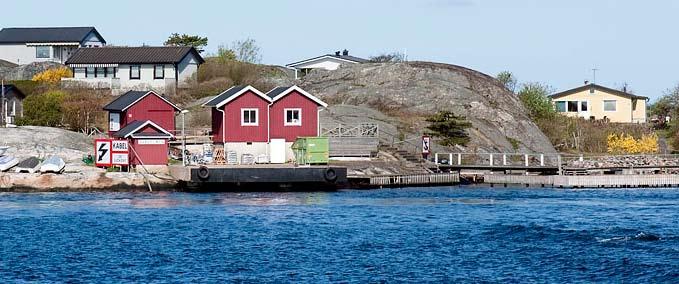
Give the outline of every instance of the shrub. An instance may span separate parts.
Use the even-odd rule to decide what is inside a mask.
[[[54,85],[58,84],[61,80],[61,78],[72,77],[73,75],[72,71],[66,67],[62,67],[56,68],[46,70],[37,74],[33,76],[32,81]]]
[[[623,133],[619,134],[611,134],[607,136],[608,153],[619,154],[635,154],[658,153],[658,137],[654,133],[642,135],[639,139],[635,139],[632,135]]]
[[[63,123],[68,129],[85,133],[88,133],[91,128],[95,127],[101,130],[106,129],[106,113],[101,107],[106,104],[108,99],[104,90],[99,91],[84,89],[72,89],[62,102],[61,107],[63,115]]]
[[[24,116],[17,120],[17,124],[22,125],[51,126],[57,126],[62,124],[62,104],[66,95],[64,92],[58,91],[53,91],[42,94],[29,96],[23,101]]]

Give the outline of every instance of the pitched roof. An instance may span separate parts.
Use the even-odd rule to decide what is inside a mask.
[[[33,43],[56,42],[82,42],[90,32],[94,32],[104,43],[106,42],[94,27],[45,27],[41,28],[3,28],[0,32],[0,43]]]
[[[290,67],[311,61],[323,58],[333,58],[354,63],[364,63],[369,62],[369,60],[349,55],[342,55],[328,54],[327,54],[319,56],[299,61],[288,64],[286,66]]]
[[[646,100],[649,98],[644,96],[639,96],[618,90],[613,89],[592,83],[564,91],[550,95],[549,98],[556,98],[576,93],[591,89],[591,88],[599,90],[608,93],[614,94],[619,96],[626,97],[633,99],[642,99]]]
[[[124,111],[128,108],[148,95],[152,94],[157,96],[172,106],[175,110],[180,111],[178,107],[162,96],[157,94],[152,91],[129,91],[124,94],[120,96],[102,108],[108,111]]]
[[[143,121],[138,121],[136,120],[131,122],[117,132],[112,135],[117,138],[142,137],[149,137],[170,138],[174,137],[171,133],[149,120]],[[138,131],[142,129],[147,126],[150,126],[156,129],[159,133],[144,133],[140,135],[135,135]]]
[[[240,86],[235,86],[228,89],[206,102],[201,106],[208,107],[214,107],[218,108],[233,100],[239,96],[249,91],[250,91],[261,97],[266,101],[271,102],[270,98],[260,91],[253,87],[248,85],[247,86],[239,85]]]
[[[12,84],[5,84],[4,83],[3,88],[0,92],[2,92],[6,95],[10,93],[11,92],[13,92],[20,95],[23,98],[27,97],[26,96],[23,92],[14,85]]]
[[[324,102],[318,98],[305,91],[301,88],[295,85],[291,86],[283,86],[277,87],[265,94],[272,99],[272,103],[282,98],[293,91],[297,91],[297,92],[318,104],[324,107],[327,107],[327,103]]]
[[[146,46],[142,47],[110,47],[88,48],[78,48],[73,55],[67,60],[66,64],[151,64],[160,63],[173,64],[181,62],[188,54],[192,54],[196,57],[200,64],[204,63],[204,60],[195,48],[184,46],[171,46],[151,47]]]

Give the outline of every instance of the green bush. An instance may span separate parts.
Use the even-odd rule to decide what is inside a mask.
[[[23,102],[24,116],[17,120],[17,124],[22,125],[49,126],[56,126],[61,125],[62,119],[62,104],[66,95],[64,92],[58,91],[52,91],[43,94],[28,96]]]

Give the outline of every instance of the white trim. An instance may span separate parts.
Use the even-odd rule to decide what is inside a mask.
[[[163,140],[173,138],[169,136],[141,136],[131,135],[132,138],[139,139],[152,139]]]
[[[140,97],[140,98],[133,102],[129,104],[123,109],[120,111],[122,112],[126,111],[129,108],[140,101],[141,100],[146,97],[151,93],[169,104],[177,110],[180,111],[182,110],[166,99],[159,95],[153,91],[149,91],[144,95]]]
[[[270,98],[260,91],[253,87],[249,85],[243,88],[238,92],[226,99],[219,103],[214,107],[219,108],[232,101],[248,91],[251,91],[257,95],[261,97],[266,101],[270,103],[272,102],[271,98]],[[234,86],[222,92],[216,96],[212,99],[203,104],[202,106],[206,106],[207,104],[220,96],[231,89],[235,87],[236,86]]]
[[[175,137],[169,132],[163,128],[159,126],[153,122],[149,120],[147,120],[142,124],[138,127],[133,130],[123,137],[123,138],[127,138],[131,136],[135,138],[148,138],[143,136],[139,136],[135,137],[134,134],[141,129],[149,124],[155,128],[166,134],[171,138]],[[156,137],[158,136],[153,136]]]
[[[316,97],[305,91],[301,88],[296,85],[294,85],[282,92],[272,99],[273,103],[274,102],[282,98],[286,95],[293,91],[296,91],[310,99],[320,105],[324,107],[325,107],[329,106],[327,104]]]
[[[118,64],[70,64],[67,66],[74,68],[93,67],[117,67],[120,65]]]
[[[284,125],[285,126],[302,126],[302,109],[300,108],[284,108],[284,114],[283,112],[284,118],[283,117]],[[288,122],[287,119],[287,112],[289,111],[298,111],[298,122]]]
[[[241,116],[240,125],[243,126],[259,126],[259,109],[257,108],[241,108]],[[256,122],[252,123],[253,122],[245,123],[244,120],[245,116],[244,115],[245,111],[255,111],[255,116]]]
[[[317,60],[328,58],[336,59],[342,61],[353,63],[362,63],[359,61],[350,60],[331,55],[324,55],[317,57],[308,59],[301,61],[296,62],[285,65],[287,67],[292,67],[307,63],[312,61]]]
[[[80,46],[80,43],[78,42],[46,42],[42,43],[26,43],[26,46]]]

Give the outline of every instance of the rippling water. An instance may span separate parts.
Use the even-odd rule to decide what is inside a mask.
[[[0,282],[221,282],[225,281],[266,282],[431,282],[676,282],[679,278],[679,189],[589,190],[497,189],[453,187],[440,187],[320,193],[54,193],[29,194],[0,193]]]

